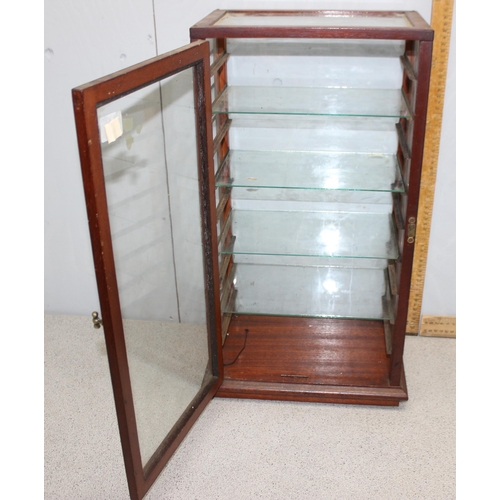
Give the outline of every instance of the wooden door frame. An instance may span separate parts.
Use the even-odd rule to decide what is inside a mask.
[[[222,382],[223,374],[220,315],[220,300],[215,285],[218,281],[216,233],[212,139],[211,120],[209,43],[202,40],[78,87],[72,90],[75,118],[90,232],[106,345],[130,496],[134,500],[142,499],[204,408],[213,397]],[[97,114],[98,107],[180,72],[193,67],[194,91],[198,152],[201,221],[204,257],[205,291],[209,352],[209,367],[211,361],[211,374],[205,379],[203,387],[146,465],[142,464],[121,312],[108,213]]]

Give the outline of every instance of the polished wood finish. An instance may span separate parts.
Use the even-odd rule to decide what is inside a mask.
[[[213,397],[222,381],[223,372],[220,333],[220,306],[218,293],[217,242],[215,211],[212,136],[210,126],[211,122],[209,44],[201,41],[81,86],[72,90],[77,132],[93,255],[103,324],[116,409],[130,495],[133,500],[142,499],[148,490],[196,420],[203,409]],[[97,107],[191,67],[194,71],[194,92],[198,141],[198,154],[200,186],[202,236],[204,252],[205,287],[210,368],[205,380],[206,384],[143,469],[138,437],[116,275],[106,195],[97,116]]]
[[[302,384],[297,383],[292,385],[274,383],[225,380],[217,394],[217,397],[249,399],[276,400],[318,403],[371,405],[384,406],[399,406],[399,402],[408,400],[404,371],[402,371],[401,387],[372,387],[338,386]]]
[[[388,39],[411,40],[433,40],[433,31],[418,13],[414,11],[320,11],[316,10],[286,11],[275,10],[265,11],[254,10],[250,11],[240,10],[225,11],[216,10],[195,25],[190,30],[191,40],[213,38],[327,38],[360,39]],[[269,16],[277,15],[282,16],[333,16],[338,15],[347,16],[388,17],[396,15],[405,15],[411,25],[406,27],[365,27],[311,26],[227,26],[215,24],[227,13]]]
[[[224,381],[216,396],[225,397],[238,397],[344,403],[385,404],[393,405],[407,398],[406,388],[400,383],[397,388],[390,385],[390,358],[386,353],[384,326],[382,321],[321,319],[317,318],[234,315],[223,350],[225,369]]]

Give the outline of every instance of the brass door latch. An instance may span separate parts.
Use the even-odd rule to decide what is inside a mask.
[[[99,329],[102,325],[102,320],[99,316],[98,312],[93,311],[92,315],[94,327],[95,329]]]

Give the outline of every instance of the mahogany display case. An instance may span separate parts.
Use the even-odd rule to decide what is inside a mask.
[[[102,318],[94,314],[94,325],[104,330],[131,498],[142,498],[212,396],[395,406],[408,398],[403,360],[432,54],[433,31],[417,12],[353,11],[217,11],[190,28],[191,44],[73,90],[79,147]]]

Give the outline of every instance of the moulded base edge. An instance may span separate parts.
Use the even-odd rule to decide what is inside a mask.
[[[345,404],[356,404],[390,406],[399,406],[399,402],[408,400],[408,395],[403,367],[400,386],[376,387],[356,387],[325,385],[277,383],[225,379],[215,397],[275,400]]]

